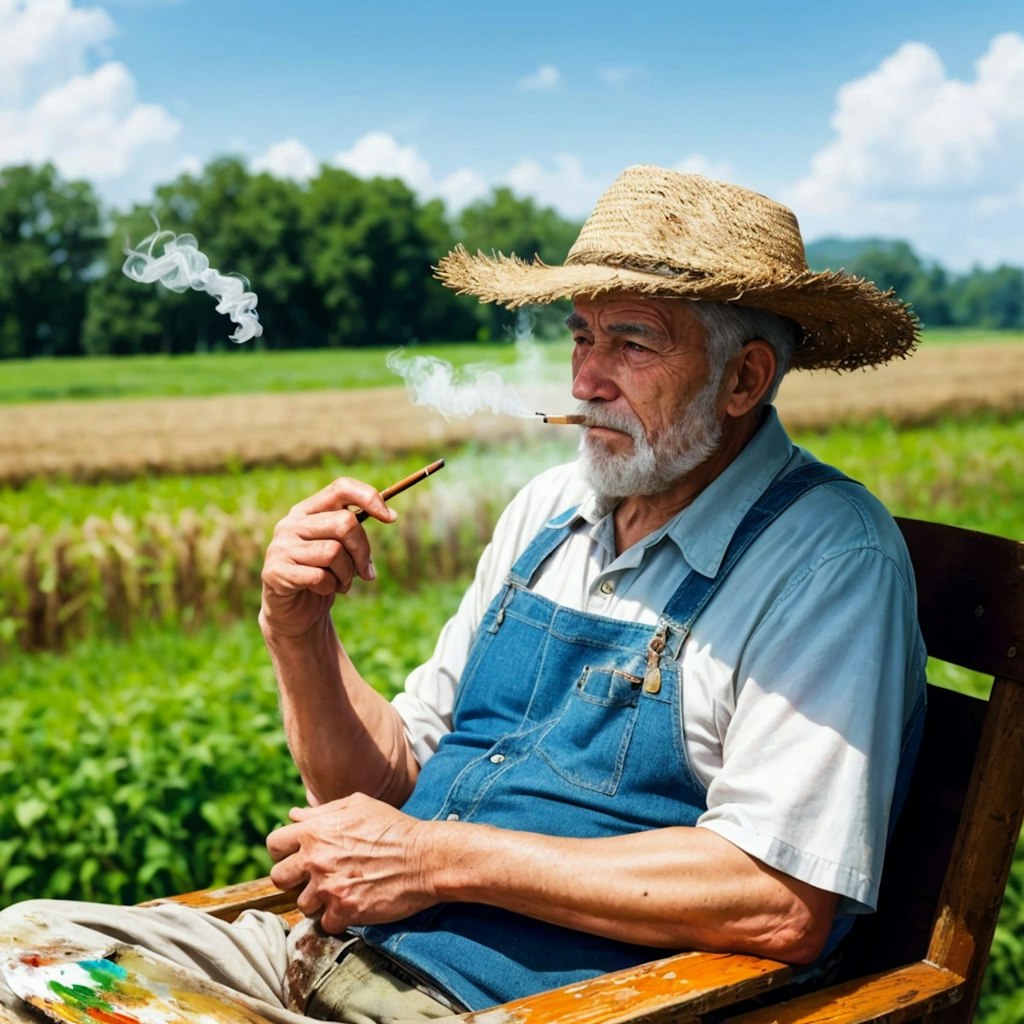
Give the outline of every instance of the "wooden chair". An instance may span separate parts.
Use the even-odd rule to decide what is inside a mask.
[[[785,991],[794,971],[784,963],[742,955],[685,953],[466,1016],[483,1024],[606,1024],[695,1021],[714,1010],[714,1020],[742,1024],[797,1024],[881,1021],[900,1022],[927,1018],[930,1024],[965,1024],[972,1019],[1024,811],[1024,543],[934,523],[899,519],[917,574],[921,623],[931,656],[995,677],[988,702],[931,686],[925,736],[908,799],[888,849],[879,911],[859,921],[845,943],[839,978],[830,987],[794,996]],[[173,898],[230,920],[248,906],[289,913],[289,899],[265,880]]]

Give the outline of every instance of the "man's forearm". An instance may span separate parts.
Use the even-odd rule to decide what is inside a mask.
[[[795,962],[809,962],[819,954],[830,929],[837,897],[765,866],[716,834],[701,828],[672,828],[619,837],[581,840],[507,831],[465,823],[423,823],[435,832],[426,842],[438,901],[464,901],[485,903],[572,928],[649,946],[745,952]]]
[[[407,742],[402,723],[394,707],[362,678],[339,642],[328,616],[300,637],[280,636],[261,619],[264,635],[278,681],[282,717],[289,747],[305,784],[311,805],[322,803],[360,791],[397,806],[406,799],[416,779],[418,767]]]

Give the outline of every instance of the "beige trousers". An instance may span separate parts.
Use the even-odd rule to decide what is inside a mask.
[[[19,950],[38,948],[57,938],[82,954],[69,959],[101,956],[115,944],[136,945],[154,959],[205,984],[226,997],[241,1002],[273,1024],[308,1024],[308,1016],[351,1024],[392,1024],[452,1017],[450,1009],[388,971],[384,959],[359,943],[336,964],[335,955],[343,943],[327,944],[320,962],[305,960],[297,973],[296,942],[308,942],[310,929],[297,928],[291,936],[277,915],[248,910],[231,925],[203,913],[172,904],[143,908],[38,899],[0,910],[0,965]],[[0,1022],[37,1023],[38,1019],[8,987],[0,967]]]

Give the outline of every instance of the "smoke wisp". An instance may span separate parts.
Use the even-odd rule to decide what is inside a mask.
[[[470,364],[460,368],[435,356],[409,356],[402,349],[388,354],[387,367],[404,379],[411,403],[429,407],[449,420],[462,419],[483,412],[533,419],[535,413],[520,398],[513,383],[498,370],[485,364]],[[532,336],[532,324],[529,316],[521,311],[515,333],[516,362],[506,372],[526,383],[536,383],[543,373],[543,358]]]
[[[534,413],[524,405],[512,385],[505,381],[499,372],[483,364],[475,364],[457,368],[447,361],[431,356],[408,356],[400,350],[388,354],[387,367],[404,379],[411,402],[431,408],[450,420],[461,419],[483,412],[522,417],[532,417]]]
[[[207,256],[199,250],[196,238],[189,234],[176,235],[172,232],[157,230],[134,247],[126,244],[123,271],[129,278],[140,283],[159,283],[170,290],[181,293],[189,289],[204,292],[217,299],[216,312],[227,315],[237,326],[230,339],[240,344],[264,333],[256,311],[257,297],[255,293],[247,290],[248,282],[239,275],[226,275],[211,267]],[[163,255],[156,255],[154,251],[162,241]]]

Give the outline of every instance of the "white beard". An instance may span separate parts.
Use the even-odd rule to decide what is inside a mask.
[[[721,442],[722,426],[715,416],[715,406],[720,380],[711,379],[687,406],[681,418],[670,426],[662,436],[650,441],[638,420],[631,416],[606,408],[602,402],[582,402],[577,409],[595,426],[604,426],[627,433],[633,440],[632,452],[614,454],[585,431],[580,443],[580,471],[586,483],[595,491],[600,506],[609,508],[626,496],[653,496],[666,491],[712,455]]]

